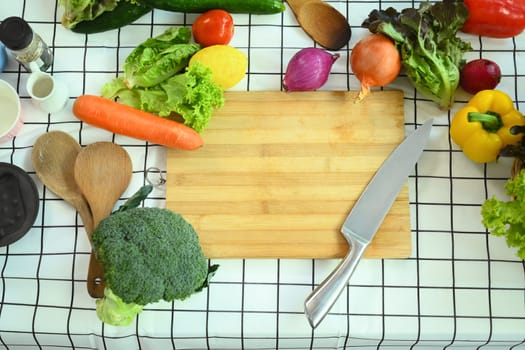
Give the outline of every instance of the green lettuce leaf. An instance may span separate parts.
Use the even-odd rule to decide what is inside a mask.
[[[197,62],[190,66],[182,73],[176,74],[157,85],[147,88],[140,87],[128,88],[123,78],[118,78],[104,85],[102,92],[103,97],[111,99],[118,98],[120,102],[138,109],[164,117],[173,118],[182,117],[184,124],[200,133],[204,130],[212,116],[214,109],[221,108],[224,104],[223,90],[220,86],[214,83],[211,70]]]
[[[174,27],[168,29],[160,35],[153,38],[149,38],[138,46],[130,53],[126,59],[123,67],[125,74],[125,83],[129,88],[138,87],[150,87],[158,84],[175,74],[183,70],[187,65],[191,56],[201,48],[199,44],[190,44],[191,34],[191,29],[188,27]]]
[[[62,18],[62,24],[67,28],[73,28],[78,23],[84,21],[89,21],[94,19],[103,13],[114,9],[119,1],[130,1],[134,3],[134,0],[59,0],[59,4],[65,9]]]
[[[400,52],[403,66],[410,82],[420,93],[438,104],[441,109],[448,109],[453,105],[455,92],[459,84],[460,71],[465,62],[463,58],[464,53],[471,50],[470,43],[461,40],[457,35],[458,30],[462,27],[469,15],[467,7],[461,2],[449,0],[434,3],[422,2],[418,9],[408,7],[400,12],[393,8],[385,10],[373,10],[362,24],[373,33],[381,33],[391,38]]]
[[[517,255],[520,259],[525,259],[525,170],[521,170],[515,178],[509,179],[505,185],[506,194],[513,199],[508,201],[500,200],[494,197],[486,200],[482,205],[481,213],[483,225],[489,230],[492,235],[504,237],[508,246],[518,248]]]

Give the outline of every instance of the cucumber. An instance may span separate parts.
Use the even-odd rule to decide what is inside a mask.
[[[213,9],[222,9],[232,13],[265,14],[275,14],[283,12],[285,10],[285,6],[281,0],[142,0],[142,2],[154,8],[164,10],[175,12],[196,13],[201,13]]]
[[[143,3],[139,4],[133,4],[128,1],[120,1],[113,10],[104,12],[93,20],[80,22],[70,29],[74,32],[87,34],[98,33],[122,27],[131,23],[148,13],[154,8]]]

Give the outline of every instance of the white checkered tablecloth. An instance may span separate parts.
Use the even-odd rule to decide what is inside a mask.
[[[0,162],[13,163],[27,171],[36,182],[41,199],[39,214],[33,227],[24,238],[0,250],[0,348],[15,349],[353,349],[397,348],[402,349],[525,349],[525,265],[503,239],[489,236],[480,222],[480,204],[494,194],[503,198],[503,185],[509,176],[511,161],[506,159],[494,164],[480,165],[468,161],[449,139],[448,126],[453,113],[465,104],[470,96],[458,90],[456,104],[450,112],[442,111],[416,93],[403,75],[387,88],[404,90],[407,133],[430,118],[436,118],[431,141],[409,179],[413,246],[411,257],[402,260],[366,259],[361,262],[339,300],[322,324],[312,331],[303,313],[303,303],[306,296],[337,264],[337,260],[251,259],[213,260],[221,265],[209,288],[187,300],[149,305],[130,327],[104,326],[96,317],[94,300],[87,295],[86,278],[90,247],[81,222],[74,209],[41,184],[34,172],[30,158],[32,146],[38,137],[49,130],[65,130],[83,145],[98,141],[113,141],[128,150],[133,162],[132,182],[123,200],[145,183],[145,170],[151,167],[166,169],[165,148],[112,134],[79,122],[70,112],[75,96],[86,93],[99,94],[101,86],[121,72],[123,60],[137,44],[171,26],[189,26],[197,16],[156,10],[124,29],[86,36],[69,31],[60,24],[62,10],[55,0],[9,0],[0,5],[0,19],[14,15],[24,17],[52,48],[56,58],[50,73],[70,86],[70,101],[65,111],[48,115],[32,106],[25,87],[28,74],[12,59],[0,77],[14,86],[21,96],[25,125],[17,138],[0,145]],[[287,62],[297,50],[315,45],[299,26],[288,8],[283,14],[264,16],[234,15],[236,33],[231,44],[249,55],[248,75],[232,90],[279,90]],[[525,34],[509,39],[490,39],[462,34],[475,48],[465,58],[485,57],[498,62],[504,75],[498,88],[510,94],[521,110],[525,110]],[[332,5],[348,17],[353,33],[350,44],[342,50],[324,90],[357,90],[360,86],[346,64],[351,48],[367,31],[359,26],[373,8],[418,6],[418,2],[361,0],[357,1],[332,1]],[[146,205],[163,207],[166,191],[160,186],[154,190]]]

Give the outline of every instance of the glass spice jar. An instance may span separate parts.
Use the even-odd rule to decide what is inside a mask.
[[[53,54],[48,46],[37,33],[35,33],[26,21],[19,17],[14,16],[4,19],[0,24],[0,40],[11,53],[18,62],[29,72],[37,68],[45,72],[53,63]]]

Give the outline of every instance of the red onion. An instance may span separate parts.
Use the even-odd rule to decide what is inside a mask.
[[[286,91],[309,91],[318,89],[326,83],[333,63],[339,58],[340,54],[332,54],[322,49],[316,48],[304,48],[297,52],[290,60],[283,81],[283,86]]]
[[[487,59],[477,59],[467,63],[462,69],[460,73],[460,85],[467,93],[474,94],[482,90],[489,89],[494,89],[499,83],[501,79],[501,70],[497,63]]]

